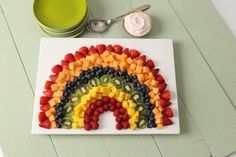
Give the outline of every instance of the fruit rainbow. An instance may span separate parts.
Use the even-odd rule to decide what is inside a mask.
[[[40,111],[38,117],[40,127],[48,129],[53,128],[62,128],[71,129],[84,128],[86,131],[99,129],[99,115],[107,111],[112,111],[116,122],[116,129],[120,130],[129,128],[133,130],[137,129],[152,128],[161,128],[173,124],[171,117],[173,117],[173,112],[170,107],[171,94],[164,79],[157,68],[156,69],[154,63],[151,59],[147,59],[145,55],[141,55],[138,50],[125,48],[119,45],[108,45],[100,44],[95,47],[93,46],[88,47],[84,46],[74,53],[76,54],[68,53],[60,63],[52,67],[53,75],[49,76],[50,80],[45,81],[43,96],[40,97]]]

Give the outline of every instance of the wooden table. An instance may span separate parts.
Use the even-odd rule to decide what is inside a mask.
[[[0,103],[0,145],[5,156],[14,157],[32,157],[41,156],[39,157],[86,156],[113,156],[142,157],[146,156],[165,157],[208,157],[212,155],[214,157],[222,157],[236,151],[236,43],[234,38],[224,25],[209,1],[203,0],[105,0],[90,0],[89,5],[91,12],[91,16],[95,18],[106,18],[113,17],[122,13],[141,4],[148,3],[153,7],[147,12],[153,17],[153,30],[146,38],[172,38],[174,42],[180,115],[181,129],[181,135],[129,136],[46,136],[30,135],[31,125],[39,46],[39,39],[43,36],[32,15],[32,0],[0,0]],[[121,21],[111,27],[105,34],[95,34],[86,32],[80,37],[104,37],[131,38],[124,31],[121,26]]]

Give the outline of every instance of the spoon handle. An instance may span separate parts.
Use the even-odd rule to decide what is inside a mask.
[[[124,14],[117,17],[111,20],[114,21],[115,21],[124,16],[131,12],[138,11],[144,11],[148,10],[151,6],[150,4],[147,4],[143,5],[131,10]]]

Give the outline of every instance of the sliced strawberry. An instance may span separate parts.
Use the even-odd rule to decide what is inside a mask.
[[[167,116],[163,116],[162,118],[163,122],[164,127],[165,126],[172,125],[173,123]]]
[[[163,114],[166,116],[171,117],[173,117],[173,112],[171,108],[167,108],[163,110],[162,113]]]
[[[40,99],[40,105],[48,104],[48,102],[50,99],[50,98],[45,96],[41,96]]]
[[[115,44],[117,45],[113,45],[113,50],[114,48],[115,53],[120,54],[122,53],[122,48],[123,50],[122,46]]]
[[[100,44],[96,46],[96,48],[99,54],[102,54],[106,49],[106,45],[102,44]]]
[[[146,66],[150,68],[151,69],[153,69],[155,65],[154,66],[154,62],[150,59],[148,60],[147,61],[145,65]]]
[[[84,57],[88,55],[88,53],[89,49],[85,46],[84,46],[80,48],[79,51],[82,55],[83,54]]]
[[[130,49],[126,48],[122,51],[122,54],[126,54],[129,58],[130,53],[129,55],[129,50]]]
[[[65,55],[64,60],[70,63],[70,62],[74,62],[75,60],[74,55],[71,53],[67,53],[69,54]]]
[[[107,51],[112,52],[114,51],[112,45],[108,45],[106,48]]]
[[[132,49],[130,51],[130,57],[133,59],[139,56],[140,54],[140,52],[138,50]]]
[[[54,74],[58,75],[63,69],[61,65],[58,64],[54,66],[51,70]]]
[[[160,83],[164,83],[165,81],[162,75],[158,74],[156,78],[155,79]]]
[[[93,51],[89,51],[88,54],[89,56],[97,53]]]
[[[167,100],[168,102],[171,98],[171,94],[169,90],[167,90],[163,92],[160,96],[161,98]]]
[[[170,106],[171,104],[172,103],[168,101],[163,99],[160,99],[160,106],[164,108]]]
[[[51,123],[50,123],[49,119],[48,119],[44,121],[39,124],[40,127],[48,129],[51,127]]]
[[[61,60],[61,62],[62,68],[69,69],[69,62],[65,61],[66,60]]]
[[[44,91],[43,94],[47,97],[52,98],[53,96],[53,92],[50,90],[46,90],[48,91]]]
[[[45,112],[40,112],[38,116],[38,120],[39,122],[43,122],[43,121],[47,120],[47,116],[46,116]]]
[[[45,112],[49,110],[51,108],[49,104],[44,104],[46,105],[41,105],[40,108],[41,111]]]
[[[89,51],[90,54],[98,53],[96,48],[94,46],[90,46]]]
[[[160,83],[158,86],[159,92],[162,93],[164,93],[162,92],[166,89],[167,85],[166,83]]]
[[[158,68],[154,69],[151,70],[152,74],[154,77],[155,79],[157,77],[159,70]]]
[[[58,75],[50,75],[49,77],[52,82],[55,82],[58,77]]]
[[[146,61],[146,57],[147,56],[143,55],[138,57],[135,59],[143,61],[144,64]]]
[[[74,58],[76,59],[74,60],[78,60],[84,57],[84,55],[78,51],[76,51],[75,54]]]
[[[44,89],[47,90],[51,90],[51,86],[53,83],[53,82],[48,80],[45,82]]]

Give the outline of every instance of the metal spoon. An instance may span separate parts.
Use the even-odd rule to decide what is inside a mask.
[[[128,13],[121,15],[115,18],[114,18],[107,20],[96,20],[96,19],[88,21],[87,29],[92,32],[99,33],[101,33],[105,31],[110,27],[112,23],[116,21],[120,18],[126,15]],[[129,14],[129,12],[138,11],[145,11],[151,7],[151,5],[147,4],[145,5],[143,5],[128,12]]]

